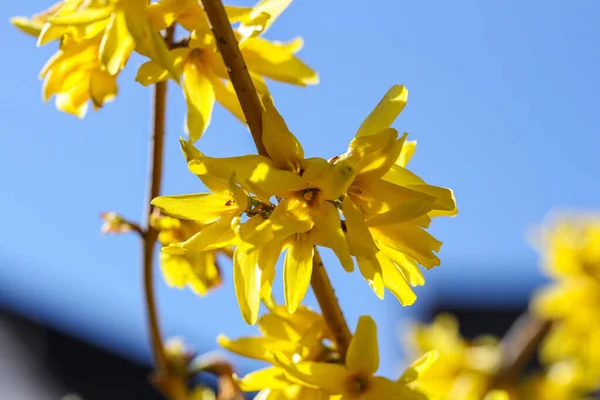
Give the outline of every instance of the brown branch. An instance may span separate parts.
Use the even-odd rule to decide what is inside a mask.
[[[215,37],[217,46],[225,64],[231,81],[238,98],[256,147],[259,154],[268,156],[261,139],[262,135],[262,108],[256,90],[241,52],[236,38],[221,0],[202,0],[203,5],[211,25],[212,31]]]
[[[236,38],[221,0],[202,0],[203,5],[215,37],[217,46],[225,64],[231,81],[238,98],[259,154],[268,156],[261,139],[262,135],[262,108],[253,83],[242,55]],[[315,247],[315,257],[313,261],[313,271],[311,279],[312,287],[331,332],[334,336],[341,358],[344,359],[350,341],[351,335],[330,281],[319,255]]]
[[[154,382],[164,393],[168,398],[182,400],[187,398],[187,392],[185,381],[174,374],[166,354],[158,320],[158,314],[156,305],[153,274],[154,268],[154,251],[158,236],[158,231],[152,227],[150,222],[152,211],[151,200],[160,194],[162,179],[166,110],[167,81],[156,83],[154,89],[151,134],[149,140],[149,159],[148,164],[149,172],[143,224],[140,229],[143,233],[142,252],[144,294],[151,345],[155,368]],[[165,40],[168,45],[173,42],[175,25],[167,29]]]
[[[313,260],[313,269],[311,279],[311,284],[325,320],[336,344],[341,359],[344,360],[352,336],[349,329],[340,307],[330,280],[328,276],[317,248],[315,246]]]
[[[508,386],[517,381],[526,365],[536,352],[538,347],[550,329],[550,322],[541,320],[527,312],[521,315],[504,336],[501,342],[502,356],[501,364],[497,372],[491,379],[490,384],[490,388],[499,388]]]

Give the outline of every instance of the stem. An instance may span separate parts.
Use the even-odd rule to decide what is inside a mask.
[[[149,142],[149,159],[148,164],[149,172],[145,205],[144,218],[141,229],[143,233],[142,251],[144,291],[150,339],[157,377],[157,383],[162,386],[161,383],[167,381],[170,374],[170,366],[164,349],[164,345],[159,325],[155,297],[153,275],[154,248],[158,237],[158,231],[151,226],[150,221],[152,211],[151,200],[159,195],[161,187],[163,164],[163,156],[165,128],[167,81],[157,83],[154,87],[152,119],[152,127]],[[168,45],[173,42],[174,26],[167,28],[166,41]]]
[[[221,0],[202,0],[203,5],[211,25],[212,31],[215,37],[217,46],[220,53],[227,68],[228,73],[244,114],[256,147],[259,154],[268,156],[261,139],[262,135],[262,107],[257,94],[256,90],[241,52],[236,38]]]
[[[338,351],[342,360],[344,360],[352,336],[349,329],[329,278],[326,271],[320,255],[316,247],[314,247],[313,266],[311,280],[311,284],[325,320],[337,346]]]
[[[535,353],[538,347],[550,329],[550,322],[541,320],[525,311],[516,321],[505,335],[501,341],[502,357],[500,368],[492,378],[490,385],[491,388],[502,387],[512,384],[518,379],[527,363]]]
[[[268,156],[261,139],[262,135],[262,108],[253,83],[242,55],[236,38],[221,0],[202,0],[203,5],[215,37],[217,46],[225,64],[231,81],[238,98],[259,154]],[[350,341],[351,335],[330,281],[318,252],[315,250],[311,283],[312,287],[331,332],[334,336],[341,358],[344,359]]]

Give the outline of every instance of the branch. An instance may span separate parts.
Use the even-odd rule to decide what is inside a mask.
[[[268,156],[261,139],[262,135],[262,107],[256,92],[256,90],[241,52],[236,38],[221,0],[203,0],[202,2],[211,25],[212,31],[215,37],[218,49],[227,68],[228,73],[246,119],[247,124],[254,140],[258,153],[262,155]]]
[[[154,264],[154,250],[158,235],[158,231],[151,226],[150,222],[152,211],[151,200],[160,194],[162,178],[166,107],[167,81],[156,83],[154,88],[151,135],[149,141],[148,181],[143,224],[140,229],[143,234],[142,253],[144,292],[152,352],[156,369],[154,379],[155,384],[171,399],[185,399],[187,390],[184,381],[172,373],[170,364],[165,352],[164,345],[159,325],[156,304],[153,278]],[[175,25],[167,29],[165,40],[169,44],[173,42]]]
[[[236,38],[221,0],[203,0],[202,2],[216,40],[217,46],[227,68],[229,76],[239,100],[258,152],[260,154],[268,156],[261,139],[262,135],[262,108],[253,83],[242,55]],[[319,255],[315,248],[314,265],[311,280],[312,287],[331,332],[334,335],[341,358],[344,359],[350,341],[351,335],[330,281]]]
[[[490,387],[493,388],[505,386],[515,382],[521,374],[527,363],[534,355],[538,347],[550,329],[550,322],[541,320],[527,312],[521,315],[504,336],[501,342],[502,354],[502,358],[500,368],[491,379]]]
[[[325,320],[337,346],[336,346],[341,359],[344,360],[352,336],[344,317],[330,280],[328,276],[317,248],[315,246],[313,260],[313,269],[311,279],[311,284]]]

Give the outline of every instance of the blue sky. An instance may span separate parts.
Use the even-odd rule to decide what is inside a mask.
[[[320,73],[321,85],[304,89],[275,83],[270,85],[280,111],[303,144],[307,155],[329,157],[343,152],[359,124],[390,86],[401,82],[409,88],[409,104],[394,125],[420,143],[410,168],[432,184],[454,188],[461,213],[457,218],[434,221],[432,232],[443,242],[442,266],[426,274],[429,284],[419,291],[418,309],[444,292],[466,301],[473,299],[509,302],[515,291],[527,290],[538,278],[536,255],[524,239],[526,230],[555,208],[593,209],[599,205],[600,188],[597,184],[599,136],[600,76],[599,71],[600,3],[595,1],[413,2],[392,0],[377,2],[377,8],[358,1],[335,2],[296,1],[269,31],[266,37],[284,41],[300,34],[306,41],[300,56]],[[135,220],[141,215],[146,172],[149,90],[132,82],[141,59],[134,59],[120,78],[120,97],[99,112],[90,112],[83,122],[55,110],[53,103],[42,103],[39,70],[55,49],[52,45],[35,49],[35,40],[20,33],[6,22],[11,15],[28,15],[51,4],[45,1],[9,2],[2,7],[4,24],[0,24],[5,60],[0,66],[1,100],[4,142],[0,149],[3,190],[0,198],[4,228],[0,232],[0,302],[132,357],[147,358],[140,287],[139,246],[135,236],[101,237],[98,213],[113,209]],[[226,271],[224,288],[205,299],[159,285],[160,308],[167,335],[184,334],[198,349],[212,349],[215,335],[221,331],[233,336],[255,332],[243,323],[236,306],[230,271]],[[385,347],[396,350],[397,320],[405,313],[390,295],[380,303],[359,275],[343,273],[329,252],[324,255],[351,326],[360,315],[372,313],[380,324],[380,337]],[[181,93],[172,87],[170,92],[164,194],[202,191],[197,179],[188,172],[176,140],[182,131],[185,108]],[[211,127],[198,146],[210,155],[236,155],[253,152],[253,142],[244,127],[218,107]],[[393,350],[382,357],[385,372],[394,371]]]

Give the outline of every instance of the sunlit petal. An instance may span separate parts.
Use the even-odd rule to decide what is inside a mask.
[[[242,315],[247,324],[253,324],[257,322],[260,302],[261,271],[257,263],[257,252],[249,253],[241,247],[237,247],[234,252],[233,259],[233,271],[235,292]]]
[[[346,358],[346,366],[351,374],[372,375],[379,369],[379,349],[377,335],[377,327],[371,316],[360,316],[355,332],[350,342]]]
[[[344,232],[342,231],[339,213],[334,205],[325,201],[317,201],[309,208],[312,219],[317,227],[324,235],[328,245],[334,252],[340,261],[344,269],[349,272],[353,271],[354,267]]]
[[[402,85],[394,85],[388,91],[375,108],[363,122],[359,128],[355,136],[358,137],[368,135],[375,134],[390,126],[404,108],[406,104],[408,95],[408,90]]]
[[[294,313],[303,299],[309,287],[312,273],[312,263],[314,248],[310,241],[302,238],[302,234],[295,234],[292,238],[285,257],[283,275],[285,300],[287,308],[290,313]]]

